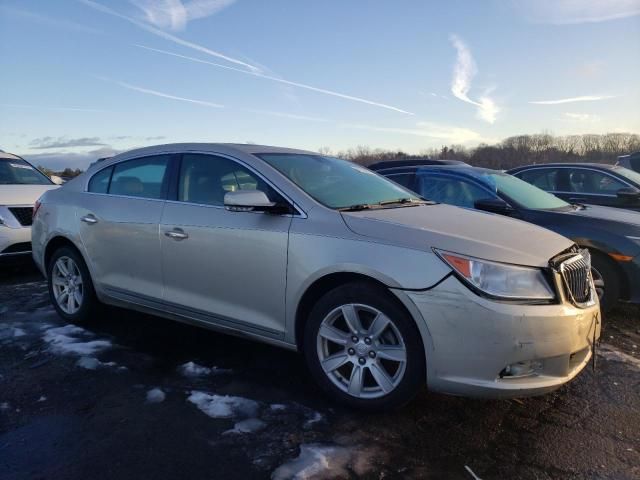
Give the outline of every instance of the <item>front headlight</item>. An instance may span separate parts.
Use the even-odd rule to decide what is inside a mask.
[[[493,262],[444,251],[436,251],[439,257],[455,271],[458,277],[474,289],[490,297],[507,300],[520,300],[549,301],[555,299],[555,292],[548,282],[541,269]]]

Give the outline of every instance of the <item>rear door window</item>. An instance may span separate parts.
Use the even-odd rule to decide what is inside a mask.
[[[169,161],[169,155],[159,155],[157,156],[151,156],[123,162],[115,165],[108,192],[109,194],[154,199],[161,199],[165,197],[167,183],[166,179]]]
[[[628,186],[612,176],[602,172],[594,170],[575,168],[569,169],[569,184],[572,192],[578,193],[608,195],[616,195],[617,191]]]

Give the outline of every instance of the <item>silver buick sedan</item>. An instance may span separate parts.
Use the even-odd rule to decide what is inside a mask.
[[[70,322],[89,322],[103,303],[130,308],[300,351],[320,388],[347,405],[370,409],[392,408],[406,403],[425,382],[432,391],[471,396],[514,397],[547,393],[574,378],[588,362],[600,333],[599,306],[590,275],[590,257],[562,236],[524,222],[426,201],[391,181],[353,163],[305,151],[253,145],[211,144],[171,144],[134,150],[97,163],[79,177],[43,195],[34,210],[33,257],[48,280],[51,299],[59,315]]]

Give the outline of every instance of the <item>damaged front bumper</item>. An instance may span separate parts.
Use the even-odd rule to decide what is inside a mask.
[[[425,341],[428,387],[433,391],[466,396],[504,398],[538,395],[554,390],[574,378],[588,363],[592,355],[592,345],[600,335],[600,313],[598,303],[580,309],[563,299],[561,304],[529,305],[496,302],[476,295],[452,276],[429,291],[405,293],[423,317],[430,341]]]

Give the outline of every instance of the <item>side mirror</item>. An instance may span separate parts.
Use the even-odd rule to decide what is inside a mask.
[[[616,193],[618,198],[628,201],[635,201],[640,200],[640,190],[632,187],[627,187],[619,189]]]
[[[514,212],[513,208],[503,200],[498,198],[486,198],[475,201],[474,205],[476,209],[487,212],[508,215]]]
[[[226,193],[224,197],[224,204],[226,209],[232,211],[246,212],[247,211],[269,211],[278,205],[274,202],[270,201],[266,194],[262,191],[258,190],[240,190]]]

